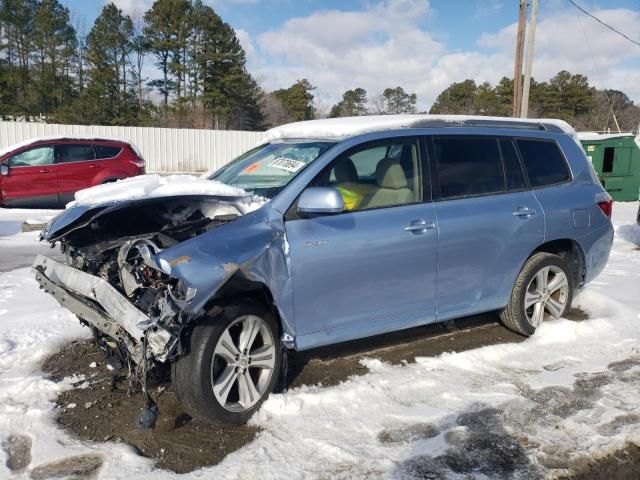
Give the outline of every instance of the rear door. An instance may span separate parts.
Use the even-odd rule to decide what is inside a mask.
[[[15,206],[30,206],[55,207],[59,206],[58,187],[54,162],[54,147],[50,145],[40,145],[23,149],[4,161],[10,166],[9,174],[0,178],[2,193],[2,197],[5,204]]]
[[[73,200],[74,193],[82,189],[87,188],[93,185],[93,179],[98,175],[100,167],[99,163],[95,159],[95,153],[90,143],[64,143],[56,146],[56,152],[57,174],[60,198],[63,204]]]
[[[448,135],[431,138],[428,143],[434,180],[435,209],[438,221],[439,235],[437,286],[438,320],[444,320],[458,316],[501,308],[506,304],[516,277],[523,263],[533,250],[544,242],[544,216],[535,197],[526,187],[523,171],[512,140],[505,137]]]

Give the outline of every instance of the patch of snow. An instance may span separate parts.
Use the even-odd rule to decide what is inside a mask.
[[[577,132],[578,139],[582,141],[595,141],[606,140],[615,138],[628,137],[635,137],[635,134],[631,133],[614,133],[606,134],[595,132]]]
[[[485,439],[511,442],[501,449],[476,450],[476,459],[506,457],[522,449],[523,469],[555,464],[561,467],[546,467],[545,474],[562,473],[561,466],[578,458],[597,458],[629,442],[640,442],[640,295],[640,251],[640,227],[634,222],[638,202],[616,203],[613,212],[616,235],[610,260],[603,273],[582,292],[573,305],[588,312],[590,319],[577,322],[564,319],[543,324],[534,336],[522,342],[489,346],[472,350],[416,359],[416,363],[390,365],[375,359],[363,360],[370,372],[332,387],[305,386],[271,396],[251,422],[263,429],[253,442],[228,456],[221,464],[179,476],[186,480],[201,478],[405,478],[434,466],[440,469],[436,456],[465,459]],[[115,480],[177,478],[175,474],[153,468],[152,462],[135,454],[132,449],[118,443],[83,442],[67,434],[55,421],[55,400],[60,392],[72,386],[69,378],[57,384],[40,373],[40,361],[75,338],[90,338],[90,332],[49,296],[39,291],[28,268],[0,274],[0,309],[8,310],[0,322],[0,437],[23,433],[33,438],[33,464],[91,452],[104,454],[105,463],[96,477]],[[473,471],[470,478],[518,478],[518,471],[488,474]],[[441,476],[448,478],[469,478],[445,467]],[[0,478],[10,477],[9,469],[0,461]]]
[[[575,130],[565,121],[554,119],[525,119],[505,117],[459,115],[401,114],[403,115],[377,115],[303,121],[288,124],[276,127],[266,132],[267,141],[280,139],[303,138],[345,138],[361,134],[391,129],[410,128],[423,121],[442,122],[448,124],[458,124],[471,120],[508,122],[516,124],[537,122],[541,123],[552,124],[559,128],[565,133],[575,138]]]
[[[0,208],[0,237],[7,237],[14,236],[21,232],[22,223],[46,223],[57,214],[61,211],[57,210],[37,209],[16,209]],[[34,235],[28,235],[29,238]]]
[[[154,175],[142,175],[114,182],[96,186],[76,192],[74,201],[70,202],[67,206],[67,209],[74,205],[94,205],[125,200],[166,197],[180,195],[207,195],[225,197],[233,197],[240,200],[234,202],[241,209],[243,214],[261,207],[267,201],[261,197],[252,197],[245,190],[227,185],[218,181],[206,179],[189,175],[172,175],[168,176]]]
[[[115,137],[103,137],[92,135],[77,135],[58,135],[34,137],[29,139],[0,149],[0,157],[19,149],[23,147],[29,146],[35,143],[46,142],[53,142],[65,140],[98,141],[114,141],[128,144],[138,156],[142,156],[138,147],[129,140]]]

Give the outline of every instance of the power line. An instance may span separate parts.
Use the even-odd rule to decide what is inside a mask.
[[[640,42],[634,40],[622,32],[604,22],[587,11],[577,4],[572,0],[568,0],[570,3],[583,13],[592,18],[607,28],[616,33],[620,35],[629,41],[639,46],[640,46]]]

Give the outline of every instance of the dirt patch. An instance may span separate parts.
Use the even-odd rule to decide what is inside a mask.
[[[13,472],[18,472],[23,470],[31,463],[31,452],[32,442],[31,438],[25,435],[11,435],[2,442],[2,448],[6,455],[7,456],[6,465],[9,470]]]
[[[161,413],[154,431],[141,431],[136,426],[136,419],[142,407],[141,394],[127,395],[128,383],[123,373],[109,370],[100,350],[90,340],[73,343],[44,363],[43,368],[56,381],[70,377],[75,387],[58,398],[58,422],[80,438],[86,440],[123,442],[134,447],[141,455],[155,459],[158,467],[182,473],[218,463],[231,453],[252,441],[260,430],[254,427],[222,428],[210,426],[192,419],[182,411],[169,381],[165,378],[152,384],[151,391]],[[359,362],[364,358],[375,358],[394,364],[414,362],[416,357],[435,356],[447,352],[458,352],[495,344],[519,342],[525,338],[504,328],[494,313],[423,327],[296,354],[290,356],[287,380],[288,389],[304,385],[336,385],[352,376],[365,374],[369,370]],[[380,440],[391,443],[412,441],[417,437],[425,438],[438,433],[427,424],[396,431],[386,432]],[[505,439],[500,439],[508,442],[502,447],[511,449],[511,444]],[[481,456],[485,455],[483,446],[477,453]]]
[[[57,419],[60,424],[85,440],[123,442],[132,446],[143,456],[154,458],[158,467],[172,470],[179,473],[188,472],[200,467],[218,463],[229,453],[236,450],[251,441],[258,432],[257,428],[248,426],[228,429],[210,426],[192,419],[182,411],[169,382],[158,381],[152,384],[152,394],[158,405],[161,415],[153,431],[141,431],[136,426],[136,419],[143,405],[141,395],[137,392],[130,396],[127,394],[128,382],[122,372],[109,370],[101,352],[90,340],[74,343],[46,361],[43,367],[56,381],[72,375],[75,388],[61,394],[58,400],[58,412]]]
[[[640,446],[628,442],[626,446],[602,457],[595,459],[591,458],[575,461],[572,467],[573,473],[569,475],[558,477],[559,480],[599,480],[604,479],[627,480],[636,480],[639,478],[640,466]]]

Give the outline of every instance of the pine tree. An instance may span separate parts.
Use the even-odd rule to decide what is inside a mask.
[[[282,89],[272,92],[282,103],[291,117],[294,121],[309,120],[314,118],[315,109],[313,104],[314,96],[311,92],[316,88],[306,79],[301,79],[287,89]]]
[[[34,25],[35,12],[38,5],[37,0],[5,0],[0,3],[0,36],[5,64],[3,71],[3,95],[4,100],[0,104],[0,114],[16,116],[34,114],[37,109],[35,92],[31,79],[31,58],[33,46],[32,41]]]
[[[70,75],[72,61],[77,45],[75,29],[70,25],[69,11],[56,0],[42,0],[35,10],[32,38],[33,48],[33,59],[35,87],[37,91],[39,112],[48,115],[55,113],[66,100],[72,98],[73,80]]]
[[[416,109],[417,95],[414,93],[406,93],[402,87],[399,86],[394,88],[386,88],[382,94],[386,108],[386,113],[392,114],[409,113],[415,113]]]
[[[138,110],[127,77],[127,73],[131,68],[129,56],[133,50],[132,40],[133,30],[133,23],[130,17],[123,14],[121,10],[112,3],[108,3],[101,12],[87,38],[87,59],[91,67],[89,71],[86,95],[82,100],[88,107],[87,117],[88,121],[114,125],[135,123]]]
[[[332,107],[329,116],[331,118],[347,116],[359,116],[367,114],[367,93],[365,89],[361,88],[357,88],[352,90],[348,90],[343,93],[342,100]]]
[[[168,106],[168,98],[173,92],[179,98],[182,93],[184,68],[183,54],[186,50],[189,31],[191,4],[189,0],[156,0],[150,9],[146,12],[144,18],[146,23],[144,33],[148,40],[148,47],[150,52],[156,59],[156,64],[162,73],[162,79],[151,81],[149,85],[156,88],[163,95],[165,110]]]

